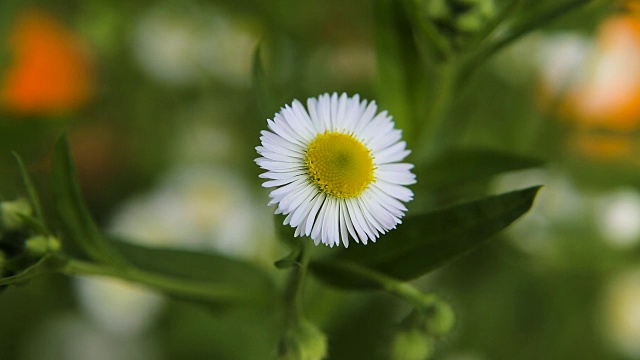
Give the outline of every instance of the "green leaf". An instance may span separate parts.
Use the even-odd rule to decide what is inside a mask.
[[[536,8],[523,10],[518,16],[514,16],[515,20],[507,26],[496,29],[505,31],[497,31],[498,36],[488,38],[479,51],[470,58],[463,71],[463,78],[469,78],[472,73],[483,63],[492,56],[521,37],[577,10],[595,2],[594,0],[570,0],[566,1],[560,1],[548,2],[548,6],[546,2],[538,2],[545,4]]]
[[[252,70],[253,90],[255,95],[258,112],[261,117],[266,118],[273,115],[273,110],[278,108],[274,106],[274,100],[271,94],[270,86],[262,60],[262,48],[261,44],[258,44],[254,52],[253,57]]]
[[[376,25],[375,34],[378,91],[380,104],[392,114],[398,128],[404,129],[405,132],[409,132],[411,122],[409,116],[411,112],[409,90],[408,85],[410,68],[407,63],[410,52],[407,48],[412,48],[413,43],[411,37],[406,36],[407,31],[403,31],[402,23],[398,19],[401,15],[402,7],[389,0],[377,0],[373,2]]]
[[[215,299],[200,295],[196,290],[192,294],[182,291],[169,291],[169,295],[179,298],[221,306],[226,305],[240,304],[243,302],[269,304],[275,297],[275,290],[273,282],[266,272],[246,262],[210,252],[204,253],[173,249],[147,247],[111,240],[117,249],[131,265],[140,270],[179,281],[181,285],[198,289],[220,289],[220,296]],[[157,287],[167,292],[167,288]]]
[[[34,208],[37,218],[40,222],[46,229],[46,227],[41,205],[39,198],[32,181],[29,176],[23,161],[19,154],[12,152],[13,155],[17,162],[24,185],[28,195],[31,206]]]
[[[531,207],[541,186],[536,186],[478,200],[431,213],[408,218],[396,229],[381,237],[376,244],[354,246],[339,253],[332,258],[314,261],[310,264],[312,271],[323,280],[335,286],[351,288],[370,288],[379,286],[361,273],[349,271],[350,263],[374,272],[402,280],[411,280],[438,268],[458,257],[475,249],[486,242],[491,236],[502,230],[528,211]]]
[[[480,148],[453,149],[416,170],[420,188],[437,189],[459,185],[474,181],[488,179],[496,175],[506,172],[520,170],[544,165],[544,161],[500,151]]]
[[[106,263],[123,264],[123,260],[101,233],[89,212],[83,200],[76,178],[76,174],[70,152],[67,136],[63,134],[58,140],[55,147],[52,172],[52,191],[57,212],[63,226],[65,238],[73,241],[77,245],[92,259]]]
[[[19,285],[24,284],[34,278],[47,273],[52,273],[57,266],[61,264],[58,258],[46,255],[32,265],[11,276],[0,278],[0,286],[13,285]]]

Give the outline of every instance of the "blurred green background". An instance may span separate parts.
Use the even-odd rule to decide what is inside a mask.
[[[83,191],[92,211],[106,231],[152,245],[221,252],[247,259],[282,278],[271,263],[286,253],[275,240],[272,216],[253,161],[260,131],[279,106],[325,92],[357,93],[392,109],[396,89],[387,87],[381,75],[403,71],[425,77],[413,82],[427,86],[410,96],[415,108],[430,100],[428,68],[395,69],[380,44],[389,31],[374,10],[376,1],[251,1],[41,1],[0,1],[0,193],[5,200],[25,195],[11,151],[22,154],[54,222],[48,183],[52,147],[60,132],[67,130]],[[437,344],[435,359],[454,360],[531,359],[640,359],[640,138],[640,14],[634,14],[635,2],[609,2],[582,8],[516,41],[478,69],[454,97],[451,117],[465,126],[456,132],[455,145],[471,149],[488,149],[545,160],[545,166],[441,189],[445,199],[458,199],[486,191],[493,193],[539,184],[545,185],[532,211],[489,245],[415,282],[420,288],[437,293],[451,303],[459,317],[455,331]],[[277,337],[271,317],[265,314],[213,313],[196,305],[176,301],[117,280],[45,276],[19,287],[10,287],[0,295],[0,359],[274,359]],[[345,293],[311,280],[305,293],[306,315],[329,335],[329,359],[388,359],[387,345],[408,308],[383,293]],[[270,102],[258,97],[253,84],[253,57],[260,56],[269,80]],[[421,199],[418,183],[416,204],[439,204],[438,198]],[[398,114],[398,122],[411,126],[411,115]],[[414,42],[408,23],[402,29],[408,43]],[[410,149],[417,137],[404,129]],[[495,8],[502,9],[508,2],[495,1]]]

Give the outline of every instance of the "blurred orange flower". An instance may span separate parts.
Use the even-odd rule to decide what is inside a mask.
[[[621,163],[629,165],[636,162],[634,154],[636,154],[637,146],[630,137],[624,134],[614,133],[602,134],[591,131],[577,131],[570,136],[567,140],[570,149],[574,150],[576,156],[596,162],[609,163]]]
[[[4,77],[0,83],[0,105],[7,111],[20,115],[55,115],[71,111],[86,103],[91,98],[93,91],[92,67],[89,57],[81,40],[61,23],[50,15],[40,10],[30,10],[18,16],[5,41],[11,57],[10,65],[4,72]]]
[[[640,126],[640,16],[633,14],[616,15],[608,19],[599,28],[596,46],[596,53],[592,63],[587,67],[588,71],[568,94],[567,101],[563,109],[567,111],[567,115],[576,120],[579,124],[621,131],[635,130]]]

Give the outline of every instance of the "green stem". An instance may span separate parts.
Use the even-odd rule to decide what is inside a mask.
[[[190,280],[174,278],[148,272],[132,267],[115,267],[107,265],[86,262],[69,258],[60,270],[64,274],[72,276],[77,275],[92,275],[116,277],[138,283],[160,291],[165,292],[180,297],[186,297],[206,301],[216,302],[225,301],[234,302],[250,300],[247,294],[243,294],[223,287],[216,287],[209,283],[202,283]]]
[[[425,123],[421,131],[417,145],[416,154],[419,162],[423,163],[441,153],[453,140],[453,131],[455,124],[447,116],[450,110],[456,88],[456,83],[458,78],[457,63],[453,60],[440,65],[434,92],[435,96],[426,116],[424,118]]]
[[[302,289],[304,281],[308,268],[309,260],[308,251],[305,239],[300,242],[300,249],[296,261],[296,266],[291,270],[284,296],[284,302],[286,318],[289,324],[297,324],[302,318]]]
[[[389,293],[398,297],[417,308],[423,308],[435,302],[437,298],[433,295],[425,294],[415,287],[410,284],[386,275],[351,262],[335,261],[331,264],[344,270],[360,276],[368,280]]]
[[[549,8],[535,13],[512,25],[508,32],[506,32],[500,37],[484,45],[481,50],[470,59],[464,67],[461,78],[466,80],[483,63],[493,55],[516,40],[534,30],[539,28],[548,23],[559,18],[592,2],[594,0],[571,0],[563,3],[555,4]]]
[[[449,42],[442,36],[434,25],[433,21],[424,15],[424,11],[421,7],[419,1],[413,0],[409,0],[404,2],[408,12],[408,13],[414,25],[414,28],[418,30],[422,36],[418,37],[421,39],[425,39],[435,54],[436,58],[440,61],[446,62],[453,57],[453,50]]]

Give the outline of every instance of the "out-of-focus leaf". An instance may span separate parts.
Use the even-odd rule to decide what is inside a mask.
[[[123,260],[101,233],[89,212],[83,200],[76,178],[76,174],[70,152],[67,136],[63,134],[57,141],[54,155],[52,173],[52,191],[56,208],[64,229],[65,240],[68,239],[78,246],[89,256],[93,259],[110,263],[122,264]]]
[[[438,158],[425,165],[420,167],[416,170],[419,181],[419,186],[428,189],[436,189],[463,184],[469,182],[481,179],[487,179],[504,172],[520,170],[544,165],[544,161],[536,159],[495,150],[472,148],[466,149],[457,149],[449,151]]]
[[[191,297],[181,293],[169,294],[178,298],[200,302],[206,302],[211,305],[232,305],[236,303],[242,305],[243,300],[248,301],[253,305],[258,304],[268,304],[275,298],[275,290],[273,282],[266,272],[246,262],[226,257],[222,255],[209,252],[205,253],[199,253],[183,250],[146,247],[118,241],[111,241],[129,263],[141,270],[185,281],[204,288],[221,289],[221,293],[231,294],[227,296],[221,295],[220,300],[204,299],[195,295]]]
[[[40,201],[32,181],[27,171],[23,161],[19,154],[13,152],[13,155],[18,165],[23,182],[29,198],[29,200],[35,211],[37,217],[43,226],[45,223],[41,207]]]
[[[57,259],[51,256],[44,256],[39,260],[32,265],[19,272],[16,274],[2,278],[0,278],[0,286],[10,285],[13,284],[18,285],[23,284],[36,277],[48,273],[53,272],[53,268],[60,262]]]
[[[387,0],[375,0],[374,7],[376,24],[375,31],[375,37],[379,101],[394,117],[397,127],[409,132],[411,122],[409,116],[411,110],[408,84],[410,77],[408,72],[412,69],[406,65],[410,51],[406,47],[412,48],[413,42],[411,36],[407,37],[402,24],[398,19],[402,14],[402,7],[393,1]]]
[[[368,278],[348,269],[351,264],[402,280],[410,280],[425,274],[478,247],[484,243],[493,235],[502,230],[528,211],[531,207],[541,186],[537,186],[490,197],[451,207],[440,211],[408,218],[395,230],[381,237],[377,243],[364,246],[353,246],[328,259],[317,260],[311,263],[312,271],[323,280],[335,286],[350,288],[370,288],[376,286]]]
[[[16,16],[21,7],[21,3],[16,1],[4,1],[0,3],[0,39],[4,40],[8,38],[10,32],[16,21]],[[0,78],[3,78],[5,72],[9,65],[14,54],[13,55],[5,45],[0,48]]]
[[[259,115],[265,118],[272,116],[274,108],[274,101],[271,92],[268,79],[266,75],[261,55],[262,53],[260,43],[254,51],[252,67],[253,83],[253,88]]]

